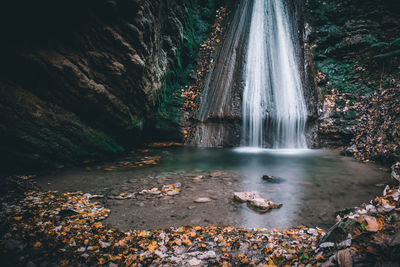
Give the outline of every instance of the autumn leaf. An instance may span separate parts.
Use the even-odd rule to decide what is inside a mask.
[[[34,245],[33,247],[36,248],[40,248],[42,245],[43,244],[39,241],[37,241]]]
[[[147,248],[149,251],[154,252],[158,247],[158,245],[156,241],[153,241]]]

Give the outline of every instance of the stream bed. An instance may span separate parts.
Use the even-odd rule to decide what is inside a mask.
[[[382,193],[383,188],[389,181],[390,174],[383,168],[373,163],[359,163],[348,157],[340,156],[338,151],[322,150],[256,150],[239,148],[233,149],[198,149],[197,148],[176,148],[145,150],[133,153],[129,156],[114,162],[91,164],[85,167],[62,170],[37,177],[37,181],[44,189],[65,192],[83,191],[88,193],[105,195],[95,200],[103,203],[111,212],[105,223],[122,230],[133,229],[164,229],[172,226],[195,225],[228,225],[242,227],[286,228],[299,225],[328,229],[335,221],[336,212],[359,205]],[[262,214],[255,212],[242,203],[233,200],[233,192],[258,191],[265,199],[284,204],[281,208]],[[174,183],[181,183],[181,191],[177,195],[167,196],[137,193],[145,189],[159,188]],[[160,163],[154,166],[139,168],[124,167],[121,163],[147,156],[161,156]],[[109,198],[124,193],[136,193],[134,197],[122,200]],[[269,182],[262,179],[262,175],[271,175],[281,178],[275,181]],[[208,198],[208,202],[202,203],[194,202],[199,198]]]

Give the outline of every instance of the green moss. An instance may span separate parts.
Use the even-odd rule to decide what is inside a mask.
[[[200,45],[209,35],[214,18],[217,1],[213,0],[203,1],[191,0],[188,17],[183,32],[184,38],[181,50],[176,47],[176,66],[170,68],[166,75],[163,83],[162,92],[159,97],[157,114],[155,116],[157,121],[166,120],[179,125],[183,114],[181,108],[184,100],[181,96],[180,90],[191,83],[189,76],[190,72],[194,69],[197,64],[198,56]],[[160,123],[161,128],[165,123]]]
[[[101,135],[93,135],[91,138],[90,143],[97,147],[98,147],[103,150],[114,153],[116,153],[124,151],[123,147],[119,146],[114,140],[108,137]]]

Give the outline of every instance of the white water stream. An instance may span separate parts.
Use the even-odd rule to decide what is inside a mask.
[[[307,112],[296,54],[294,36],[297,32],[291,23],[287,6],[282,2],[285,0],[254,0],[245,70],[245,86],[243,96],[243,145],[254,147],[291,148],[306,148],[305,127]]]

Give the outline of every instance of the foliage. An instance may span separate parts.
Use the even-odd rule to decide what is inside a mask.
[[[358,86],[352,82],[352,77],[354,73],[351,65],[332,58],[329,58],[322,61],[317,61],[316,64],[319,70],[327,75],[331,83],[334,88],[341,92],[350,93],[358,90]]]
[[[201,3],[197,0],[191,0],[187,21],[186,20],[183,33],[184,37],[182,48],[176,48],[176,66],[172,66],[165,76],[162,92],[159,98],[159,103],[157,115],[157,120],[160,128],[167,127],[164,121],[166,120],[175,124],[180,124],[182,114],[181,107],[184,101],[181,96],[180,91],[185,85],[190,84],[190,79],[189,74],[195,69],[200,43],[206,39],[210,31],[216,7],[216,0],[200,1],[206,3]]]

